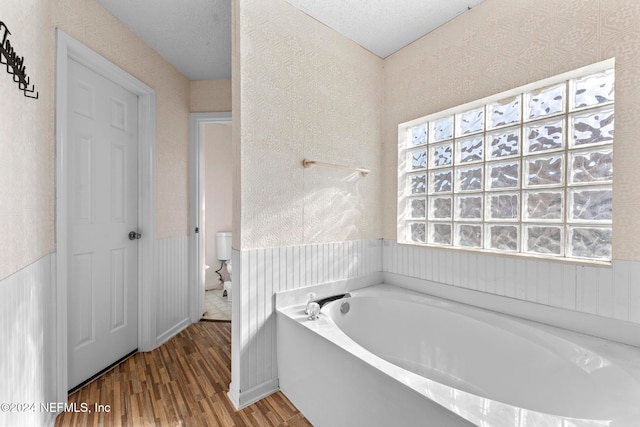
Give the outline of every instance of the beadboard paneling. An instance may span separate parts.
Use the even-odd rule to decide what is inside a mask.
[[[56,323],[54,306],[55,296],[52,254],[48,255],[0,282],[0,369],[0,403],[35,404],[35,410],[22,412],[0,411],[0,426],[11,425],[53,425],[54,415],[40,410],[40,403],[56,402],[56,384],[55,331]]]
[[[381,240],[362,240],[341,242],[235,251],[240,265],[233,265],[233,299],[239,311],[234,313],[234,338],[239,344],[238,351],[234,351],[232,364],[239,363],[239,370],[235,371],[232,379],[231,394],[239,393],[231,398],[240,406],[244,406],[269,391],[264,384],[277,384],[275,313],[274,294],[279,291],[301,288],[313,285],[364,276],[381,271],[382,261]]]
[[[582,265],[468,252],[396,244],[396,241],[386,240],[383,242],[382,259],[383,271],[427,280],[565,309],[636,323],[640,323],[640,288],[636,283],[640,275],[640,261],[613,261],[612,267]]]
[[[156,244],[156,253],[155,260],[157,285],[156,290],[156,321],[157,341],[158,345],[165,341],[190,324],[188,300],[189,296],[188,281],[188,236],[159,239]]]

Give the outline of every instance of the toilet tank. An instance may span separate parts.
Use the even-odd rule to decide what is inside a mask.
[[[232,233],[228,231],[221,231],[216,233],[216,253],[217,259],[223,261],[227,260],[231,260],[232,237]]]

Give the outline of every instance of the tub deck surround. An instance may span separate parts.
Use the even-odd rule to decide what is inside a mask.
[[[377,285],[355,290],[351,289],[350,310],[345,316],[340,313],[340,301],[325,305],[319,320],[309,322],[304,314],[304,297],[289,306],[276,302],[278,310],[278,364],[281,389],[314,425],[348,425],[365,421],[378,426],[391,421],[395,425],[414,425],[427,417],[438,419],[441,426],[476,425],[507,426],[543,425],[547,426],[604,426],[615,427],[640,425],[640,349],[434,297],[389,285]],[[277,300],[291,302],[290,296],[278,294]],[[320,400],[324,402],[321,409],[313,403]]]
[[[241,408],[278,389],[278,378],[276,352],[275,294],[284,290],[301,289],[303,300],[311,288],[319,284],[344,281],[360,283],[360,287],[381,282],[380,270],[382,251],[382,240],[374,239],[311,244],[296,246],[232,250],[233,273],[232,326],[233,345],[232,358],[232,379],[229,396],[237,407]]]

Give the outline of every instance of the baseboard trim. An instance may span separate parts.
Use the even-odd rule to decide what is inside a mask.
[[[156,348],[176,335],[191,324],[191,320],[189,316],[181,321],[164,333],[157,337],[156,342],[156,346],[153,348]]]
[[[279,382],[277,378],[275,378],[244,391],[234,390],[233,384],[230,385],[230,389],[227,395],[238,411],[278,391],[279,391]]]

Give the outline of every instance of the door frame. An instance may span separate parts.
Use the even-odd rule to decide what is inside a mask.
[[[203,210],[203,196],[204,162],[201,126],[208,123],[232,123],[232,112],[203,112],[190,114],[190,186],[190,227],[189,250],[189,310],[191,322],[195,323],[201,319],[204,312],[204,290],[205,286],[204,261],[201,255],[204,250],[204,233],[196,233],[196,228],[200,228],[200,224],[204,224]]]
[[[155,347],[155,295],[153,291],[154,274],[153,270],[156,239],[156,95],[154,90],[122,69],[61,30],[57,28],[56,75],[56,209],[56,327],[57,391],[58,401],[66,402],[68,391],[68,365],[67,344],[68,238],[67,216],[69,212],[69,197],[66,190],[68,143],[67,115],[68,97],[68,63],[71,58],[138,96],[138,230],[144,236],[138,243],[138,351],[149,351]]]

